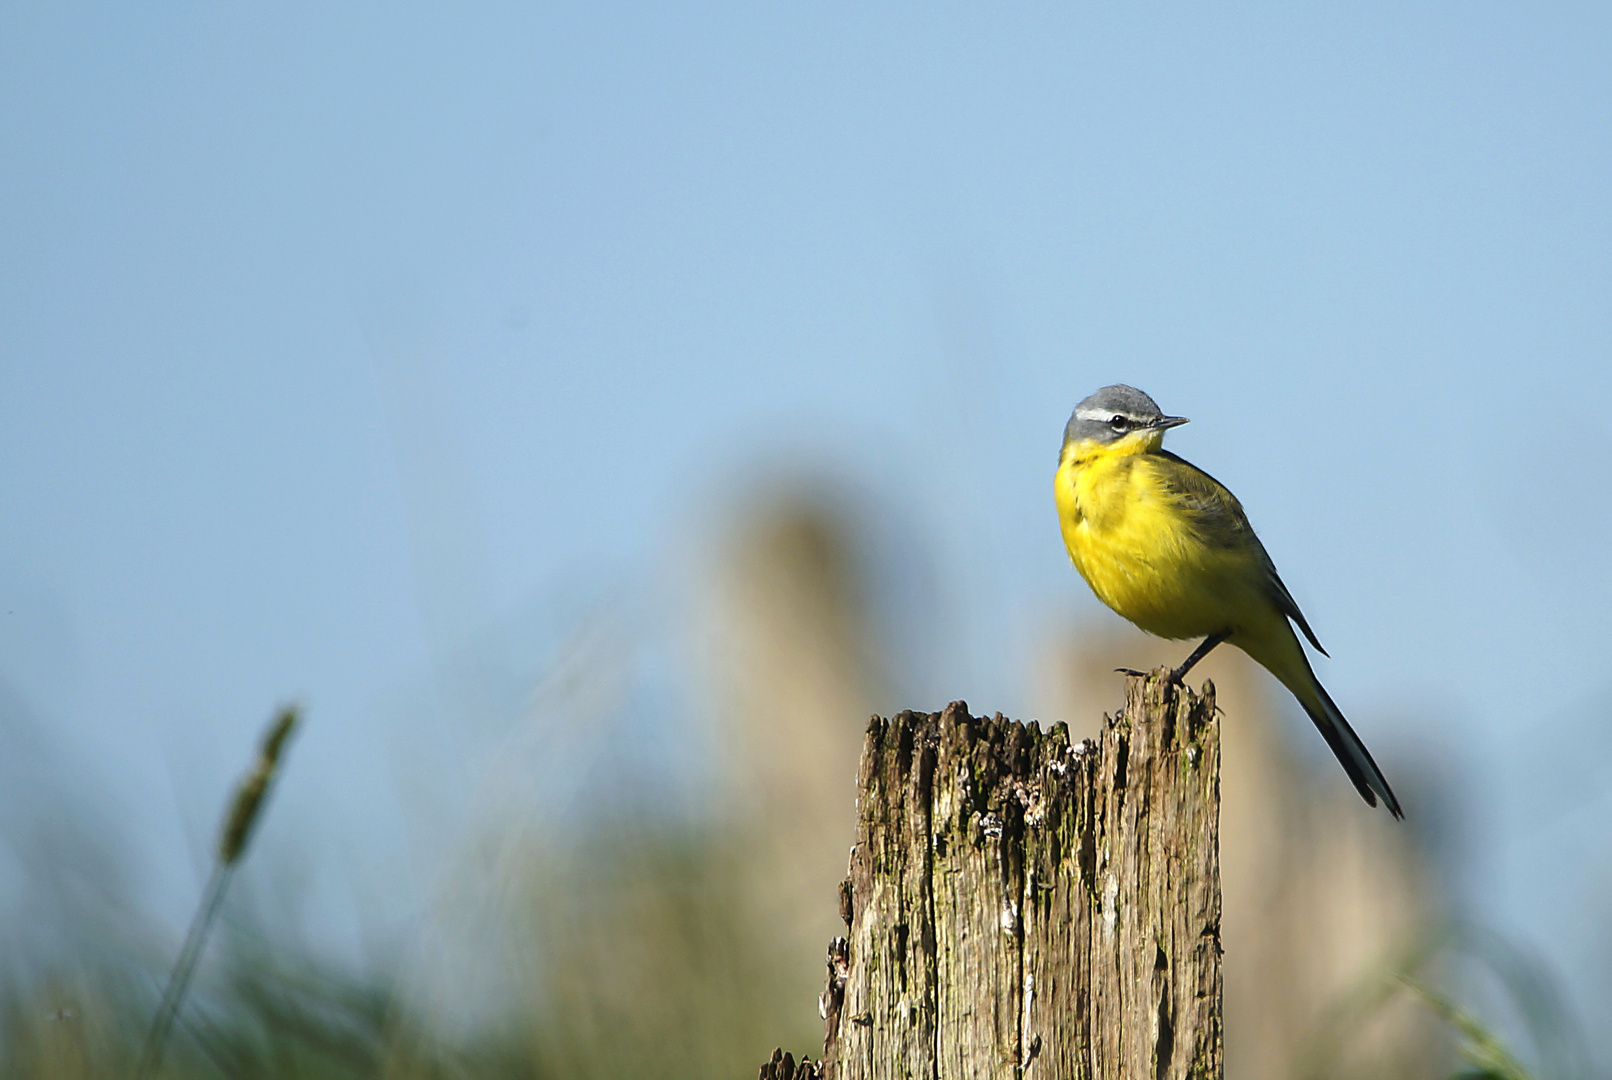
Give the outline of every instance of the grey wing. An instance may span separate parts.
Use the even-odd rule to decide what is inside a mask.
[[[1222,538],[1227,547],[1251,543],[1257,549],[1267,571],[1267,585],[1271,600],[1280,611],[1297,625],[1311,645],[1324,655],[1329,655],[1321,645],[1252,528],[1239,502],[1226,487],[1202,470],[1169,451],[1159,450],[1158,454],[1181,468],[1160,470],[1161,479],[1175,497],[1179,507],[1194,519],[1200,533],[1207,539]]]

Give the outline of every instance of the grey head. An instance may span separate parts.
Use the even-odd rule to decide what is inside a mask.
[[[1136,432],[1164,430],[1188,422],[1186,418],[1164,415],[1152,398],[1136,388],[1121,383],[1103,388],[1079,402],[1066,426],[1065,443],[1088,440],[1101,444],[1116,442]]]

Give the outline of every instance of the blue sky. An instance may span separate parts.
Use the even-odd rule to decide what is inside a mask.
[[[1440,748],[1471,776],[1481,823],[1475,894],[1488,917],[1544,941],[1569,968],[1584,930],[1612,952],[1594,897],[1612,884],[1606,606],[1612,603],[1612,202],[1612,13],[1592,4],[742,6],[485,5],[480,10],[242,3],[138,7],[17,3],[0,16],[0,675],[47,740],[99,788],[153,871],[155,901],[181,919],[193,882],[180,837],[210,828],[216,799],[272,703],[297,692],[315,709],[283,802],[357,844],[374,829],[363,794],[386,788],[390,705],[456,642],[576,589],[651,589],[726,491],[771,470],[840,475],[926,539],[953,602],[966,606],[949,659],[914,675],[914,693],[1016,712],[1035,636],[1060,620],[1106,618],[1066,563],[1050,507],[1050,472],[1067,411],[1097,385],[1127,380],[1193,420],[1170,444],[1236,489],[1334,660],[1320,671],[1372,743]]]

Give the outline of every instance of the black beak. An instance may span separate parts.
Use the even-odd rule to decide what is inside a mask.
[[[1165,416],[1157,419],[1151,422],[1150,427],[1156,429],[1161,430],[1175,427],[1188,423],[1190,419],[1183,417],[1173,417]]]

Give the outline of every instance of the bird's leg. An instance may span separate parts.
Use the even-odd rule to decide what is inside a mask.
[[[1233,632],[1229,627],[1206,638],[1182,664],[1168,673],[1168,681],[1180,684],[1190,670],[1216,647],[1228,639]],[[1114,669],[1116,672],[1130,676],[1143,677],[1148,673],[1129,668],[1122,667]]]
[[[1207,637],[1181,665],[1171,671],[1169,675],[1169,680],[1180,685],[1189,671],[1215,648],[1231,636],[1232,631],[1228,628]]]

